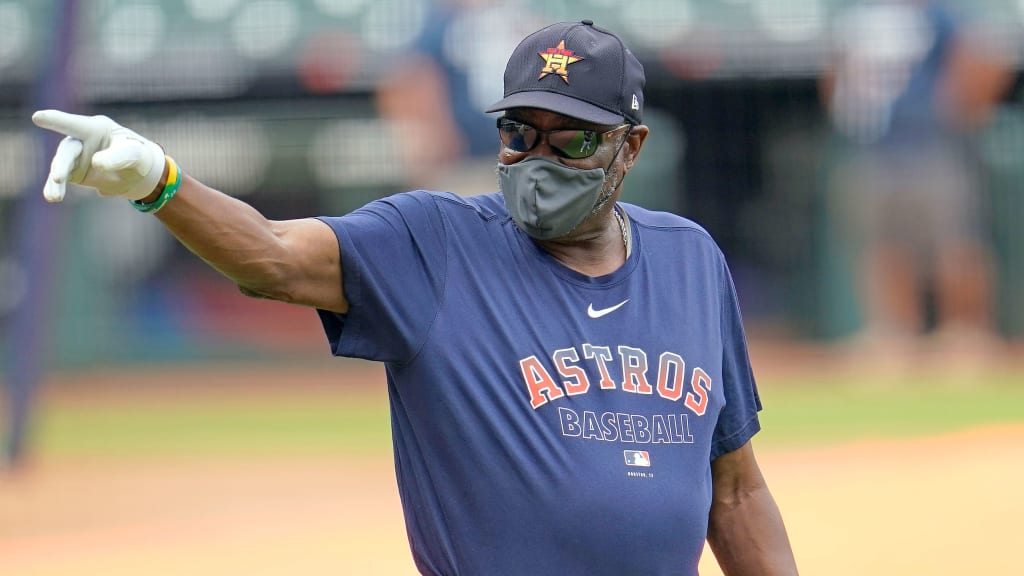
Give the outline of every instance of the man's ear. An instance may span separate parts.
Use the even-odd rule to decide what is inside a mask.
[[[627,171],[632,168],[638,158],[644,142],[649,133],[649,128],[645,125],[641,124],[633,127],[628,136],[626,144],[623,151],[623,157],[624,165]]]

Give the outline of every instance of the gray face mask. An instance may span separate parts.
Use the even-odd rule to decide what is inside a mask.
[[[573,168],[541,157],[532,157],[511,165],[499,165],[498,172],[499,187],[511,216],[518,226],[531,237],[540,240],[548,240],[565,236],[581,223],[592,211],[603,189],[606,174],[603,168],[585,170]]]

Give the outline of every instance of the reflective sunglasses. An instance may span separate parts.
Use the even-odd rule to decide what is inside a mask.
[[[602,132],[583,129],[567,129],[539,130],[528,124],[503,117],[497,119],[497,126],[501,142],[507,149],[517,152],[527,152],[533,149],[538,143],[541,135],[547,135],[548,143],[553,152],[560,157],[571,159],[580,159],[589,157],[595,153],[606,135],[630,125],[624,124]]]

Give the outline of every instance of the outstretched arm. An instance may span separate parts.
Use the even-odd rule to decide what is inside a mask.
[[[348,306],[342,288],[340,255],[336,238],[329,226],[316,219],[277,221],[268,220],[250,205],[208,187],[186,175],[178,192],[156,216],[179,241],[191,251],[237,284],[248,295],[315,307],[342,313],[347,312]]]
[[[154,214],[180,242],[213,267],[237,283],[246,294],[347,313],[348,305],[343,293],[340,257],[336,238],[329,226],[315,219],[271,221],[247,204],[213,189],[190,177],[184,176],[175,196]],[[117,196],[145,203],[154,202],[164,189],[171,170],[160,147],[103,116],[81,116],[50,110],[35,113],[32,120],[40,126],[66,135],[55,154],[43,196],[50,202],[63,200],[66,181],[95,188],[102,196]]]
[[[724,573],[728,576],[790,576],[798,573],[794,558],[780,512],[766,484],[756,461],[750,442],[743,446],[712,461],[713,498],[709,521],[708,541]]]

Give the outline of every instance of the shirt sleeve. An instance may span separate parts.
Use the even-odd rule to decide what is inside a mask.
[[[389,362],[406,362],[412,359],[425,341],[439,308],[445,286],[446,252],[445,248],[446,234],[442,212],[429,193],[422,192],[399,194],[372,202],[342,217],[321,217],[334,231],[338,240],[342,266],[342,284],[350,309],[345,315],[318,309],[332,351],[335,355]]]
[[[723,256],[722,261],[722,290],[721,325],[723,349],[722,372],[724,384],[725,406],[721,413],[712,438],[711,459],[740,448],[750,440],[760,429],[758,413],[762,408],[749,358],[747,344],[738,300],[731,274]]]

